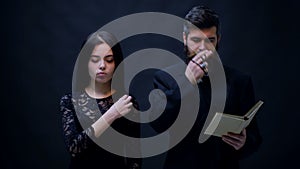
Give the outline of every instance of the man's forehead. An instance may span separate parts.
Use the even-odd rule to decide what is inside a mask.
[[[189,30],[189,34],[192,38],[193,36],[198,37],[202,37],[200,38],[204,37],[202,38],[209,37],[207,38],[214,36],[218,35],[217,34],[216,31],[216,27],[214,26],[215,27],[201,29],[195,28],[196,29],[191,29]]]

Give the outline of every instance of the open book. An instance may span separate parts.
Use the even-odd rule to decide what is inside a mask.
[[[248,126],[251,121],[258,110],[264,102],[262,101],[258,101],[244,116],[240,116],[228,114],[221,113],[217,112],[213,118],[211,122],[207,128],[204,134],[212,135],[222,137],[220,136],[225,135],[229,132],[237,133],[241,133],[242,130]]]

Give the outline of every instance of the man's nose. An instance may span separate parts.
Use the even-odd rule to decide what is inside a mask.
[[[203,40],[202,39],[199,43],[199,45],[198,50],[201,51],[206,49],[205,41]]]

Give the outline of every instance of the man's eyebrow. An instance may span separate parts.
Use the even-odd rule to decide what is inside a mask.
[[[191,37],[192,40],[202,40],[202,39],[215,40],[217,38],[215,37],[210,37],[206,38],[196,37]]]
[[[191,37],[191,39],[203,39],[200,37]]]

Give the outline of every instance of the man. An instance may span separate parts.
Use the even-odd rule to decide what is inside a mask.
[[[200,105],[198,115],[195,123],[188,135],[178,144],[166,153],[165,169],[175,169],[179,168],[190,169],[202,168],[206,169],[215,168],[227,168],[234,169],[239,168],[239,160],[257,150],[261,142],[261,138],[257,126],[255,117],[249,126],[240,133],[229,133],[221,138],[212,136],[205,142],[201,144],[198,142],[199,136],[207,116],[209,110],[211,97],[211,90],[208,70],[209,68],[206,61],[209,57],[213,57],[214,50],[217,50],[220,40],[220,25],[217,13],[206,7],[200,6],[196,6],[189,11],[185,18],[187,21],[184,25],[183,37],[185,48],[187,66],[185,72],[181,72],[182,76],[199,89],[200,101]],[[227,93],[224,113],[228,113],[232,114],[241,115],[245,114],[255,103],[254,91],[250,77],[230,68],[224,66],[227,86]],[[164,71],[158,71],[154,77],[154,87],[163,91],[168,99],[166,108],[163,114],[156,120],[151,123],[152,127],[158,132],[162,132],[172,125],[178,114],[178,110],[180,106],[179,100],[173,98],[179,98],[183,91],[179,91],[178,84],[174,83],[174,79]],[[189,96],[182,95],[181,98],[184,99]],[[171,68],[166,69],[176,69],[176,65]]]

